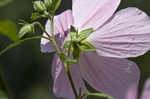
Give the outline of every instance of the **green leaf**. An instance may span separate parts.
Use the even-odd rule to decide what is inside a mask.
[[[31,18],[32,21],[42,18],[42,16],[38,13],[34,12],[36,13],[32,13]]]
[[[86,39],[93,31],[93,29],[91,28],[84,30],[79,33],[79,35],[78,40],[81,41]]]
[[[2,21],[0,21],[0,33],[6,36],[11,39],[11,40],[16,41],[18,40],[17,31],[16,25],[10,21],[6,20]]]
[[[23,40],[19,40],[14,43],[11,44],[5,48],[5,49],[0,52],[0,57],[2,55],[10,49],[16,46],[21,44],[26,41],[30,40],[43,38],[48,39],[48,38],[41,36],[34,36],[36,37],[27,38]]]
[[[8,4],[12,2],[12,0],[0,0],[0,7],[6,6]]]
[[[91,96],[95,96],[103,98],[111,99],[115,99],[113,97],[106,94],[100,93],[88,93],[84,96],[88,96],[86,97]]]
[[[96,49],[92,44],[87,41],[82,41],[79,46],[79,43],[78,46],[80,49],[80,51],[84,52],[87,51],[95,51]]]

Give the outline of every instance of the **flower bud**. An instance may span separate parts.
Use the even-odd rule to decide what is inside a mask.
[[[34,25],[32,24],[25,24],[20,30],[18,36],[20,37],[18,38],[22,38],[25,34],[31,33],[34,33],[35,32]]]
[[[45,4],[41,1],[35,1],[34,4],[34,9],[39,12],[42,12],[46,10]]]
[[[50,10],[52,6],[53,0],[44,0],[44,1],[46,8]]]
[[[56,11],[58,9],[60,5],[62,0],[51,0],[53,1],[51,9],[52,11]]]

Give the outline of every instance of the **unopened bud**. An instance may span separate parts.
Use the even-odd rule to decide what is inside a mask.
[[[44,0],[44,1],[46,8],[50,10],[52,6],[53,0]]]
[[[59,7],[61,3],[62,0],[51,0],[53,1],[52,5],[51,10],[56,11]]]
[[[46,8],[45,4],[41,1],[35,1],[34,4],[34,9],[39,12],[42,12],[46,10]]]
[[[20,30],[18,36],[20,37],[18,38],[22,38],[25,34],[31,33],[34,33],[35,32],[34,25],[32,24],[25,24]]]

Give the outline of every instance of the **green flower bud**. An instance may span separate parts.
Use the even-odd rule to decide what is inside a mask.
[[[41,1],[35,1],[33,7],[34,5],[34,9],[39,12],[42,12],[46,10],[46,8],[45,4]]]
[[[25,24],[20,30],[18,36],[20,37],[18,38],[22,38],[25,34],[31,33],[34,33],[35,32],[34,25],[32,24]]]
[[[46,8],[50,10],[52,6],[53,0],[44,0],[44,1]]]
[[[51,9],[52,11],[56,11],[59,7],[61,3],[62,0],[53,0],[52,6]]]

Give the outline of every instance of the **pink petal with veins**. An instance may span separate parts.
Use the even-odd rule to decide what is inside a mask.
[[[75,27],[79,29],[80,30],[88,28],[91,28],[96,29],[106,22],[113,14],[116,10],[120,3],[120,0],[91,0],[93,1],[89,0],[73,0],[73,14],[75,21]]]
[[[59,97],[63,97],[69,99],[75,99],[74,96],[71,85],[70,84],[67,77],[64,67],[61,62],[59,58],[57,57],[59,56],[55,56],[52,69],[52,74],[54,82],[54,86],[53,90],[56,96]],[[82,88],[82,95],[83,93],[83,92],[87,92],[87,91],[83,82],[81,76],[79,68],[79,65],[73,64],[75,65],[70,65],[70,69],[72,77],[76,87],[76,89],[78,92],[79,94],[79,89]]]
[[[97,53],[102,56],[112,57],[121,58],[136,57],[145,54],[150,48],[150,18],[145,13],[140,10],[136,8],[126,8],[116,13],[109,22],[90,35],[87,40],[94,45],[97,49]]]
[[[70,10],[68,10],[59,15],[54,17],[54,27],[55,39],[57,43],[59,46],[60,48],[64,40],[68,33],[68,29],[69,31],[70,27],[73,23],[73,20],[72,11]],[[42,38],[41,41],[41,51],[44,52],[53,52],[55,51],[51,44],[49,40]],[[48,35],[52,35],[50,33],[51,30],[50,21],[48,20],[45,27],[47,32],[50,34]],[[42,33],[44,34],[42,35],[47,37],[48,36],[44,33]]]
[[[125,94],[127,91],[128,86],[134,83],[138,84],[138,83],[140,76],[140,72],[136,64],[128,60],[124,59],[120,59],[104,57],[97,55],[96,52],[89,52],[81,55],[79,62],[81,74],[84,79],[94,88],[98,91],[111,95],[115,97],[115,99],[123,99],[125,98]]]

